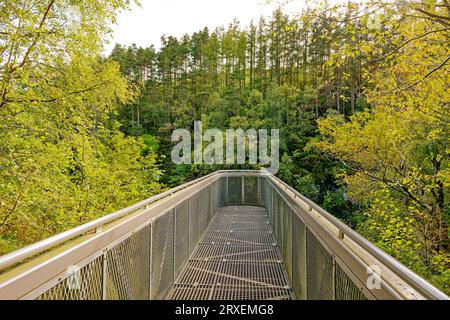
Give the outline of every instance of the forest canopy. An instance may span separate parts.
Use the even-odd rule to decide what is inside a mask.
[[[0,2],[0,216],[0,255],[113,211],[220,168],[254,168],[249,166],[174,165],[169,159],[173,145],[169,139],[174,129],[192,129],[194,121],[202,121],[205,129],[281,129],[279,177],[349,225],[377,245],[446,292],[450,292],[449,206],[450,174],[450,117],[449,68],[450,4],[447,0],[375,1],[335,5],[325,2],[311,5],[294,15],[287,15],[281,7],[269,17],[262,17],[245,26],[237,20],[213,30],[206,28],[179,38],[163,34],[160,46],[137,47],[117,44],[108,58],[102,55],[105,39],[118,11],[129,7],[131,1],[83,1],[79,21],[72,22],[67,9],[78,1],[16,1]]]

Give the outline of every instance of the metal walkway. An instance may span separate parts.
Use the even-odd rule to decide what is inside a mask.
[[[162,299],[201,300],[292,299],[309,300],[418,299],[450,299],[412,271],[278,178],[265,171],[218,171],[91,222],[0,257],[0,299],[77,300],[151,300]]]
[[[263,208],[251,206],[231,206],[219,209],[180,276],[175,282],[173,289],[168,293],[168,299],[179,300],[284,300],[293,299],[293,294],[280,251],[272,229],[267,211]]]

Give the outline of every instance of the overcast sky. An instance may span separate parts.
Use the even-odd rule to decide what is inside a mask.
[[[212,30],[221,25],[228,25],[235,17],[240,21],[242,26],[248,25],[253,18],[256,22],[261,15],[269,16],[278,5],[274,4],[267,5],[264,0],[141,0],[142,7],[133,6],[132,10],[123,12],[119,15],[117,25],[113,26],[113,37],[106,49],[106,54],[111,51],[115,43],[126,45],[136,44],[143,47],[147,47],[153,44],[158,48],[160,44],[160,39],[163,34],[179,37],[186,33],[190,34],[202,29],[206,26]],[[287,13],[298,13],[305,4],[305,0],[295,0],[284,8]]]

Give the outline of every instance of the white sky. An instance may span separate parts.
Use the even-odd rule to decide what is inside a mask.
[[[116,43],[130,45],[134,43],[138,46],[147,47],[152,44],[159,49],[160,39],[163,34],[179,37],[186,33],[191,34],[204,28],[205,26],[212,30],[221,25],[228,25],[234,18],[238,19],[243,27],[248,25],[252,19],[257,22],[260,16],[269,16],[277,8],[276,4],[267,5],[264,0],[141,0],[142,7],[134,5],[130,11],[125,11],[119,14],[117,25],[113,25],[113,36],[111,42],[106,48],[106,53],[110,53]],[[306,0],[294,0],[285,7],[285,12],[292,14],[300,12],[301,8],[305,6]]]

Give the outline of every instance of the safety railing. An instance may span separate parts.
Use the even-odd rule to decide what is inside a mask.
[[[220,171],[169,191],[128,208],[0,258],[0,299],[163,299],[178,277],[218,208],[229,205],[252,205],[266,207],[283,256],[286,268],[297,298],[304,299],[448,299],[448,297],[414,273],[274,176],[262,171]]]

